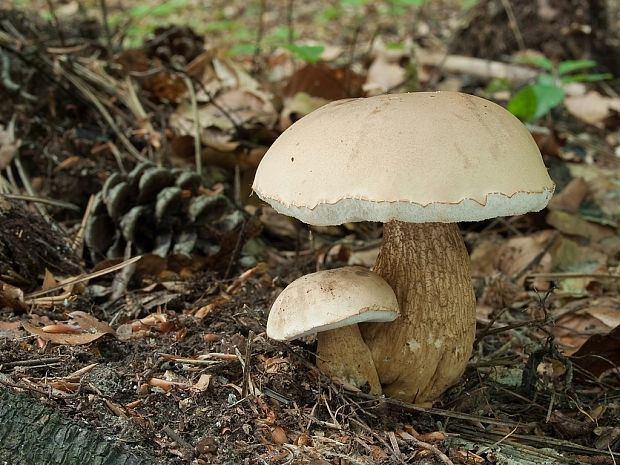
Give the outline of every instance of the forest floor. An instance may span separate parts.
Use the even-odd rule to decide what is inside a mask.
[[[177,464],[578,464],[617,464],[620,456],[620,82],[608,51],[619,44],[608,28],[619,19],[609,10],[606,29],[585,2],[481,1],[467,9],[459,2],[250,2],[167,1],[146,6],[109,1],[104,16],[97,2],[18,2],[0,14],[0,392],[23,393],[148,463]],[[432,405],[416,405],[375,396],[325,377],[315,366],[313,339],[282,343],[266,338],[265,325],[271,303],[287,284],[308,272],[354,264],[371,268],[380,246],[382,224],[356,223],[330,227],[311,227],[276,213],[251,194],[250,186],[259,160],[279,134],[297,119],[331,100],[390,92],[454,90],[477,94],[506,106],[526,89],[537,98],[520,107],[556,185],[556,194],[544,212],[460,225],[470,255],[477,302],[477,331],[474,351],[462,380]],[[39,457],[35,463],[61,463]],[[493,59],[482,66],[474,59]]]

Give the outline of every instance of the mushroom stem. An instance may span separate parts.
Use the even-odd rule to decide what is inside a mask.
[[[366,392],[375,395],[381,395],[381,386],[370,351],[363,339],[357,323],[340,328],[318,333],[317,338],[318,343],[317,350],[317,366],[323,373],[359,388]]]
[[[392,221],[384,225],[384,239],[374,270],[390,284],[395,292],[401,309],[401,316],[392,322],[377,324],[367,323],[360,325],[363,337],[370,349],[383,390],[387,396],[411,402],[422,402],[434,400],[461,377],[471,353],[475,332],[475,299],[471,282],[470,261],[457,224],[451,223],[431,223],[421,224]]]

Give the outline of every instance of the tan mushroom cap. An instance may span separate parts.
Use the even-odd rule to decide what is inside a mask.
[[[526,127],[513,115],[497,104],[475,96],[454,92],[403,93],[332,102],[307,115],[287,129],[273,144],[259,165],[253,186],[255,192],[278,211],[311,224],[323,225],[368,220],[385,222],[392,220],[411,222],[446,222],[473,221],[540,210],[546,206],[555,188],[543,163],[539,149]]]
[[[267,334],[270,338],[278,340],[289,340],[362,322],[382,322],[393,321],[399,316],[397,299],[393,290],[380,275],[361,267],[345,267],[337,269],[321,271],[304,276],[292,282],[276,299],[269,314],[267,325]]]

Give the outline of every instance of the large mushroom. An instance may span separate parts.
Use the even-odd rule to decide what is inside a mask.
[[[540,210],[546,206],[554,190],[536,143],[522,123],[503,108],[482,98],[455,92],[433,92],[383,95],[369,98],[336,101],[322,107],[292,125],[276,140],[259,165],[253,187],[255,192],[278,211],[314,225],[332,225],[365,220],[385,222],[383,244],[374,268],[395,290],[402,316],[390,323],[360,325],[361,333],[371,352],[384,393],[402,400],[418,402],[433,400],[461,378],[471,352],[475,328],[475,300],[471,283],[469,259],[457,222],[479,220]]]
[[[337,269],[320,271],[303,276],[287,286],[276,299],[270,311],[267,326],[267,336],[277,340],[290,340],[317,333],[317,366],[326,374],[352,386],[366,390],[373,394],[381,394],[381,386],[370,351],[361,336],[358,323],[367,322],[385,322],[392,321],[398,317],[398,303],[394,291],[381,276],[361,267],[345,267]]]

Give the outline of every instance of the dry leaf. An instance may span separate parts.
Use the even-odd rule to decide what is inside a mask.
[[[614,229],[610,227],[597,224],[586,220],[575,214],[558,210],[551,210],[547,216],[546,221],[558,230],[566,234],[579,236],[587,238],[593,242],[598,242],[606,238],[614,236],[616,234]]]
[[[286,129],[302,117],[323,106],[329,102],[329,101],[320,97],[312,96],[304,92],[299,92],[291,98],[286,98],[279,118],[280,129],[282,130]]]
[[[588,306],[577,312],[570,312],[558,318],[555,325],[551,329],[558,342],[565,347],[564,353],[569,355],[575,352],[587,341],[589,337],[595,334],[605,334],[609,332],[614,328],[620,325],[620,299],[611,297],[602,297],[589,302]]]
[[[8,322],[0,321],[0,337],[8,337],[12,338],[21,336],[24,333],[20,330],[22,326],[20,321]]]
[[[578,177],[571,180],[569,184],[564,187],[559,193],[555,193],[548,205],[549,210],[562,210],[571,213],[576,213],[588,192],[588,185],[582,177]]]
[[[585,122],[594,125],[599,125],[612,114],[612,110],[616,111],[620,111],[620,98],[615,98],[605,97],[595,91],[591,91],[586,94],[581,96],[569,96],[564,99],[564,104],[567,109],[572,115]]]
[[[527,268],[534,259],[538,257],[551,237],[554,233],[548,230],[524,237],[515,237],[508,240],[500,247],[498,255],[496,257],[495,265],[498,270],[509,277],[515,276]],[[539,260],[537,264],[528,270],[530,272],[550,272],[552,257],[547,251]],[[547,289],[547,283],[542,280],[537,280],[533,285],[539,289]],[[525,278],[525,274],[519,282],[521,284]]]
[[[66,332],[48,332],[51,326],[55,327],[59,325],[48,325],[47,328],[35,326],[23,321],[22,325],[26,331],[38,337],[43,341],[66,345],[80,345],[87,344],[94,341],[107,334],[114,335],[114,330],[106,323],[101,321],[90,315],[83,312],[77,311],[70,314],[71,318],[79,327],[82,332],[75,332],[75,326],[69,325],[65,327]]]
[[[620,367],[620,326],[618,326],[607,334],[603,335],[598,334],[591,336],[571,358],[572,362],[587,371],[598,377],[606,371],[612,369]]]
[[[345,68],[336,68],[325,63],[318,63],[316,64],[307,64],[294,73],[290,78],[282,90],[282,94],[286,97],[293,97],[298,94],[301,93],[327,101],[329,101],[362,96],[362,77],[356,74],[349,69]]]
[[[17,312],[24,312],[28,309],[24,301],[24,294],[21,289],[6,283],[0,281],[0,309],[4,308],[8,308],[13,310]]]
[[[207,390],[210,384],[211,379],[213,375],[207,374],[201,374],[200,378],[199,379],[196,383],[192,385],[191,389],[197,391],[202,392]]]
[[[584,273],[585,274],[603,272],[607,272],[607,256],[590,247],[581,245],[578,243],[561,236],[551,250],[552,260],[552,272]],[[596,279],[590,277],[561,279],[557,283],[562,290],[576,294],[581,295],[585,294],[587,286]]]
[[[44,279],[42,285],[42,290],[48,290],[53,288],[57,286],[58,282],[54,276],[52,272],[50,272],[46,267],[45,272]]]
[[[271,435],[272,441],[276,444],[280,444],[280,445],[288,443],[288,439],[285,431],[282,427],[278,426],[275,426],[271,431]]]

